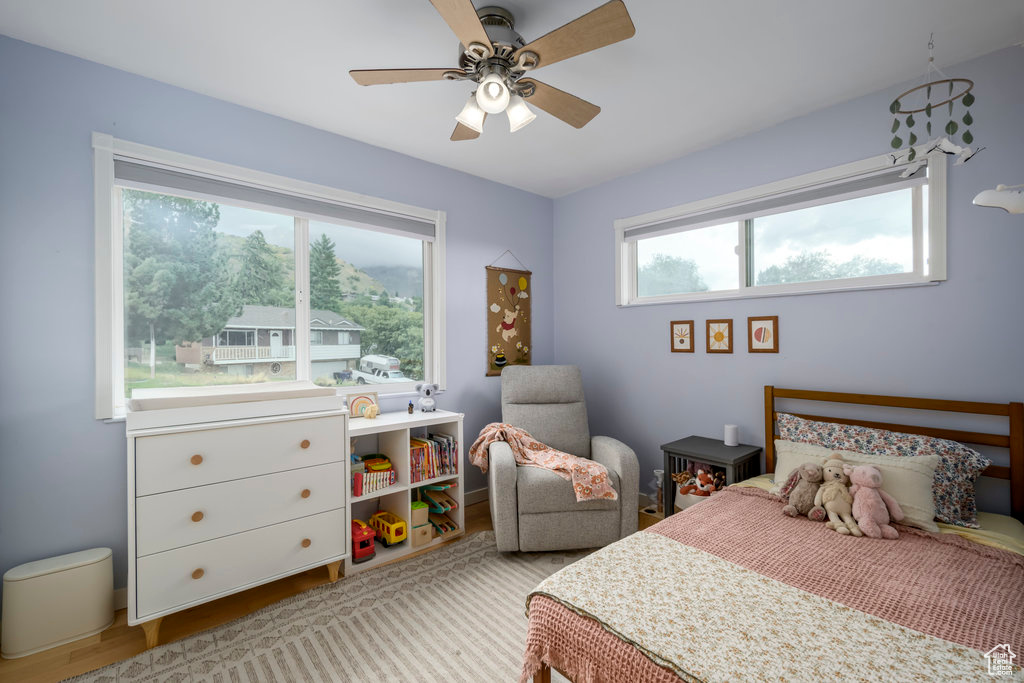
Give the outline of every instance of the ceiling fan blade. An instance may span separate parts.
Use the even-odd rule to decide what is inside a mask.
[[[635,33],[635,28],[622,0],[613,0],[516,50],[513,61],[522,53],[528,51],[536,53],[540,59],[537,69],[632,37]]]
[[[600,107],[554,87],[532,79],[526,79],[519,82],[525,84],[534,84],[535,92],[525,101],[529,104],[533,105],[577,128],[581,128],[591,121],[601,111]]]
[[[470,128],[458,122],[450,138],[453,141],[458,141],[477,139],[481,134]],[[485,113],[484,120],[487,118]]]
[[[430,0],[433,5],[465,48],[469,47],[471,43],[478,43],[486,47],[488,57],[493,55],[493,50],[491,42],[480,20],[472,0]]]
[[[427,81],[444,80],[444,74],[448,72],[465,73],[459,68],[411,68],[409,69],[384,69],[350,70],[350,74],[357,84],[364,85],[390,84],[397,83]]]

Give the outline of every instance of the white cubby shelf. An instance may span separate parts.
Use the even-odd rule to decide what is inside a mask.
[[[464,461],[463,414],[441,410],[430,412],[384,412],[374,419],[350,418],[348,425],[348,434],[354,454],[380,453],[388,457],[397,473],[397,482],[387,488],[357,497],[351,496],[351,480],[349,484],[348,501],[349,519],[367,522],[372,514],[384,510],[391,512],[406,522],[409,532],[407,539],[389,548],[384,547],[378,540],[375,544],[376,555],[373,559],[357,564],[352,562],[349,556],[345,561],[345,575],[359,572],[441,544],[465,534]],[[458,503],[458,507],[445,514],[457,525],[457,530],[431,539],[428,543],[415,547],[411,543],[411,503],[418,499],[418,489],[422,486],[450,482],[456,485],[445,492]],[[428,433],[446,434],[454,437],[458,443],[457,464],[459,472],[412,483],[410,439],[414,437],[426,437]],[[347,538],[351,550],[350,529]]]

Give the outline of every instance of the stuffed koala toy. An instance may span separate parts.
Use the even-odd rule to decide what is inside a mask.
[[[853,499],[847,486],[849,479],[844,470],[844,463],[837,453],[825,463],[823,469],[823,483],[816,494],[814,504],[823,506],[829,519],[825,526],[845,535],[864,536],[852,515],[852,507]]]
[[[421,397],[417,400],[421,412],[432,412],[436,410],[436,406],[434,396],[438,390],[438,384],[433,384],[419,383],[414,387]]]
[[[787,505],[783,508],[783,512],[792,517],[810,515],[815,508],[815,498],[823,479],[823,467],[813,463],[806,463],[795,469],[794,473],[799,479],[789,492]]]

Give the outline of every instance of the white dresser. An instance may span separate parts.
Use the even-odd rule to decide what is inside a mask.
[[[164,615],[324,564],[335,581],[342,561],[349,555],[347,421],[343,399],[309,390],[274,394],[269,400],[188,406],[186,401],[152,403],[156,408],[130,411],[127,418],[128,458],[128,529],[129,535],[128,624],[143,624],[149,646],[156,645],[160,620]]]

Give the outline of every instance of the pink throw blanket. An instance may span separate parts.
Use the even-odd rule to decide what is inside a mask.
[[[490,444],[501,441],[509,444],[517,464],[548,469],[567,481],[571,480],[577,501],[600,499],[618,499],[617,493],[609,482],[607,468],[596,462],[557,450],[539,442],[524,430],[505,423],[491,423],[482,429],[477,439],[471,447],[469,454],[470,462],[486,473],[488,464],[488,451]]]

